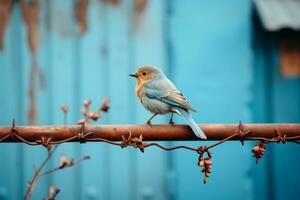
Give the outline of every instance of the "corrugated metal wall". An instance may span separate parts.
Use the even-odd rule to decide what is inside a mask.
[[[79,110],[84,99],[91,99],[96,104],[105,96],[111,98],[111,111],[103,116],[99,123],[145,123],[150,114],[145,111],[134,96],[134,81],[127,76],[140,65],[153,64],[162,67],[198,111],[193,117],[200,123],[235,123],[239,121],[252,122],[257,116],[252,103],[256,101],[254,82],[262,79],[254,76],[255,69],[251,45],[251,4],[250,0],[212,1],[184,1],[176,0],[168,1],[154,0],[148,1],[144,10],[140,13],[133,11],[133,0],[123,0],[115,5],[95,0],[91,0],[88,9],[88,30],[83,36],[76,32],[76,25],[74,17],[74,1],[45,0],[41,2],[40,27],[41,35],[37,59],[38,67],[43,71],[46,88],[42,91],[36,86],[37,96],[38,124],[63,124],[63,116],[60,106],[66,102],[71,107],[67,123],[74,124],[80,117]],[[240,142],[225,144],[213,150],[213,173],[206,186],[202,184],[202,175],[197,165],[197,156],[183,150],[169,153],[154,148],[146,150],[145,154],[129,149],[124,150],[104,144],[97,143],[61,145],[50,165],[58,164],[60,155],[64,153],[69,157],[78,157],[83,154],[88,154],[93,158],[77,166],[41,179],[33,195],[33,199],[41,199],[48,191],[49,185],[53,183],[62,189],[58,199],[194,199],[198,198],[215,199],[253,199],[262,194],[266,195],[267,187],[262,185],[263,189],[257,194],[255,177],[262,177],[253,173],[254,161],[251,157],[250,144],[241,147]],[[29,104],[28,94],[31,59],[26,40],[26,31],[20,12],[20,5],[14,7],[12,18],[5,36],[5,48],[0,54],[0,125],[9,125],[12,118],[16,118],[17,124],[26,124]],[[41,147],[30,147],[18,144],[0,144],[0,199],[21,199],[26,188],[26,184],[33,174],[33,165],[38,165],[46,154],[46,150]],[[154,122],[165,122],[166,118],[162,117]],[[263,163],[260,168],[266,169],[267,165]],[[143,16],[137,21],[137,15]],[[176,118],[177,123],[184,122]]]

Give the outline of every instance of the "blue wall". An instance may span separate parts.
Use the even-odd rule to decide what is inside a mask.
[[[38,99],[38,124],[63,124],[63,117],[60,106],[66,102],[71,107],[67,122],[74,125],[80,117],[79,109],[83,100],[90,99],[97,105],[101,98],[108,96],[111,100],[111,110],[96,124],[105,124],[144,123],[150,115],[139,103],[134,94],[134,81],[127,76],[139,66],[146,64],[154,64],[161,67],[175,83],[198,111],[193,117],[200,123],[237,123],[240,119],[244,122],[299,122],[300,112],[300,79],[284,80],[279,73],[278,56],[273,47],[269,45],[252,48],[253,31],[251,14],[253,8],[250,0],[210,1],[150,0],[140,15],[140,20],[136,21],[136,14],[133,9],[133,0],[123,0],[117,5],[91,0],[88,9],[88,31],[83,35],[77,34],[73,10],[75,1],[43,0],[41,4],[40,27],[41,34],[37,62],[44,75],[46,87],[43,91],[36,87]],[[67,170],[50,175],[41,179],[33,195],[33,199],[40,199],[46,195],[50,184],[54,184],[62,189],[58,199],[177,199],[181,200],[201,198],[212,199],[281,199],[286,195],[292,199],[297,199],[296,189],[292,190],[297,183],[300,160],[296,153],[299,147],[292,145],[274,145],[270,147],[260,165],[256,165],[251,153],[252,142],[242,146],[238,141],[222,145],[213,150],[213,172],[206,185],[202,185],[202,175],[197,164],[197,155],[183,150],[167,153],[157,149],[149,149],[143,154],[132,149],[121,149],[104,144],[97,143],[61,145],[49,167],[57,164],[62,153],[70,157],[79,157],[84,154],[90,155],[92,159]],[[0,54],[0,125],[9,125],[12,118],[16,118],[17,125],[27,125],[29,76],[31,61],[26,39],[26,29],[21,17],[19,4],[16,4],[5,37],[5,48]],[[38,165],[46,154],[46,150],[41,147],[30,147],[18,144],[0,144],[0,199],[21,199],[26,189],[26,184],[33,175],[33,165]],[[160,123],[168,122],[164,116],[154,121]],[[179,143],[198,146],[197,142],[181,142]],[[163,144],[173,145],[180,142],[168,142]],[[184,123],[177,116],[176,123]],[[295,163],[287,166],[283,163]],[[268,42],[263,38],[261,42]]]

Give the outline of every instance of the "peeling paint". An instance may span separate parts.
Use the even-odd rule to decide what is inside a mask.
[[[280,39],[279,47],[280,53],[280,60],[281,72],[284,77],[288,78],[292,78],[299,77],[300,75],[300,39],[297,37],[287,36]]]
[[[13,0],[1,0],[0,3],[0,51],[2,51],[4,47],[4,37],[5,31],[7,27],[10,20],[11,15],[13,6]]]
[[[138,13],[142,13],[145,9],[148,3],[148,0],[135,0],[134,3],[134,11]]]
[[[29,77],[29,89],[28,93],[30,105],[29,104],[28,115],[28,120],[29,124],[35,124],[37,120],[37,109],[36,94],[35,83],[37,71],[37,67],[35,62],[33,62],[31,66]]]
[[[24,20],[25,24],[27,28],[27,38],[30,51],[32,54],[36,54],[37,48],[38,50],[39,34],[39,21],[40,5],[39,1],[34,1],[33,3],[29,3],[25,1],[22,1],[21,5],[22,11],[22,16]]]
[[[110,4],[116,6],[120,4],[121,2],[121,0],[99,0],[102,1],[104,3]]]
[[[81,34],[82,34],[86,32],[88,28],[87,15],[87,10],[89,2],[89,0],[78,0],[76,3],[74,8],[75,12],[75,17],[77,24],[77,31]]]
[[[40,88],[44,88],[44,82],[42,74],[40,70],[37,65],[36,55],[39,45],[39,24],[40,4],[39,0],[31,2],[22,1],[21,6],[22,16],[26,26],[27,30],[27,39],[28,45],[31,55],[31,65],[29,77],[29,89],[28,93],[29,99],[28,120],[29,124],[35,124],[37,120],[37,113],[36,90],[36,83],[38,80],[40,84]]]

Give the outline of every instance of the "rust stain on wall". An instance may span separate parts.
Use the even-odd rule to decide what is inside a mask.
[[[116,6],[120,4],[121,0],[99,0],[102,1],[104,3],[110,4]]]
[[[88,27],[87,18],[87,10],[89,2],[89,0],[78,0],[76,3],[74,8],[75,12],[75,17],[77,24],[77,29],[80,34],[82,34],[86,32]]]
[[[36,54],[37,48],[38,50],[39,32],[39,21],[40,5],[39,1],[34,1],[33,3],[29,3],[25,1],[22,1],[21,6],[22,12],[22,16],[24,21],[27,28],[27,38],[30,51],[32,54]]]
[[[144,12],[147,6],[148,2],[148,0],[134,0],[134,30],[136,31],[139,27],[140,25],[143,20],[144,16]]]
[[[22,1],[21,6],[22,16],[26,26],[27,30],[27,40],[29,49],[32,56],[31,59],[31,67],[29,77],[29,89],[28,93],[29,99],[28,122],[31,124],[35,124],[37,120],[37,113],[36,90],[36,84],[38,80],[42,89],[44,86],[44,81],[42,78],[42,74],[40,70],[37,65],[36,55],[39,45],[39,26],[40,4],[39,0],[31,2]]]
[[[11,15],[13,6],[13,0],[0,0],[0,51],[2,51],[4,47],[4,37],[5,31],[7,27],[10,20]]]
[[[134,3],[134,11],[137,13],[142,13],[145,9],[147,5],[148,1],[148,0],[135,0]]]
[[[297,37],[284,37],[286,38],[281,38],[279,47],[280,51],[280,55],[281,61],[280,66],[281,64],[281,72],[283,76],[287,78],[298,77],[300,76],[300,39]]]

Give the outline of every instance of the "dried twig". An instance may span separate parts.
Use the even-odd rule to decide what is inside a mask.
[[[53,149],[48,150],[48,154],[46,158],[39,167],[39,168],[35,170],[35,173],[32,180],[29,182],[27,190],[25,196],[24,200],[29,200],[31,197],[33,191],[39,178],[40,178],[41,172],[41,171],[43,168],[47,163],[52,156],[54,152],[55,152],[58,147],[58,145],[55,145]]]
[[[61,106],[61,110],[63,111],[64,117],[64,125],[68,124],[67,123],[67,114],[69,110],[69,106],[66,104],[65,104]]]
[[[44,200],[55,200],[55,198],[58,194],[60,191],[60,189],[55,187],[52,185],[51,185],[49,189],[49,193],[47,197],[44,198]]]
[[[73,166],[84,160],[90,159],[90,157],[88,156],[84,156],[81,158],[77,160],[71,159],[72,160],[67,160],[66,156],[64,155],[61,156],[61,160],[59,165],[58,166],[51,169],[47,170],[44,172],[41,171],[50,159],[58,147],[58,145],[55,145],[53,148],[49,147],[48,148],[48,154],[46,158],[42,163],[39,168],[35,170],[35,173],[33,179],[29,182],[27,190],[25,196],[24,200],[28,200],[31,198],[32,192],[33,192],[38,181],[41,176],[44,176],[57,171],[60,170]]]
[[[70,160],[66,160],[66,156],[62,154],[61,161],[60,165],[52,169],[50,169],[40,174],[40,176],[44,176],[57,171],[60,170],[70,167],[71,167],[77,164],[82,161],[90,159],[90,156],[84,156],[77,160],[72,159]]]

